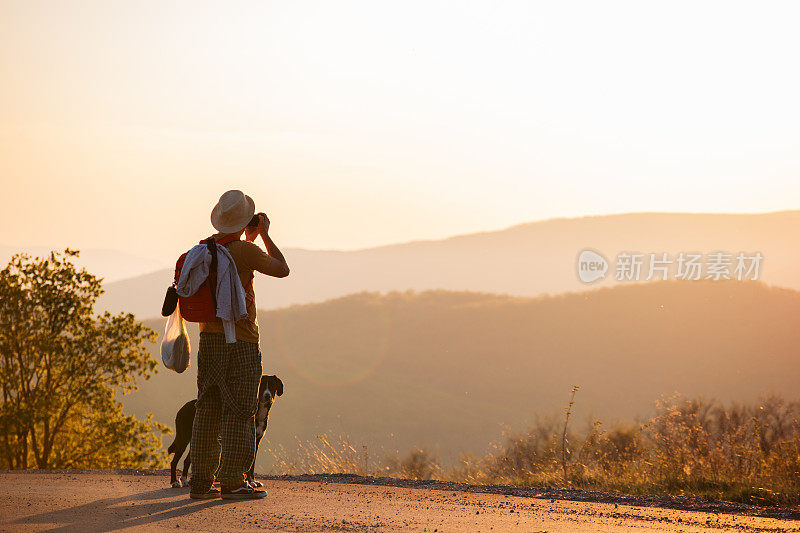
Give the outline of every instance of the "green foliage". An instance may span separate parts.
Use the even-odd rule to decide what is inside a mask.
[[[46,258],[31,258],[23,254],[15,255],[0,273],[0,383],[3,387],[0,402],[0,459],[8,469],[48,468],[158,467],[166,463],[159,436],[170,430],[148,417],[144,422],[123,413],[115,394],[137,390],[136,377],[150,378],[157,364],[145,346],[156,339],[155,332],[139,323],[131,314],[112,315],[108,313],[98,316],[93,313],[94,302],[102,292],[101,279],[75,267],[71,259],[78,256],[77,251],[67,249],[63,253],[53,252]]]

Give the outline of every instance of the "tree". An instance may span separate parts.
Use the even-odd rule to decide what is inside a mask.
[[[100,279],[75,266],[72,261],[80,252],[68,249],[63,252],[52,252],[45,258],[31,258],[24,254],[16,254],[0,273],[0,383],[2,390],[0,401],[0,462],[10,469],[57,468],[161,467],[167,458],[161,446],[161,435],[170,432],[169,428],[154,421],[151,414],[143,421],[124,413],[116,396],[137,389],[136,378],[148,379],[156,370],[156,363],[145,345],[155,341],[155,332],[136,321],[132,313],[94,315],[93,306],[102,291]]]

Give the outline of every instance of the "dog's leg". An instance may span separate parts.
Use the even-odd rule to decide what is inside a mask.
[[[178,488],[186,485],[186,466],[180,480],[177,479],[176,472],[177,466],[191,439],[192,428],[196,411],[196,400],[191,400],[182,406],[176,415],[175,422],[175,440],[169,448],[168,453],[175,453],[171,463],[171,483],[172,487]]]
[[[173,457],[171,461],[171,487],[179,487],[181,486],[179,482],[177,482],[177,478],[176,471],[177,465],[180,459],[180,455],[176,452]]]
[[[255,457],[254,455],[253,463],[250,468],[250,469],[246,475],[247,481],[252,485],[256,487],[264,486],[259,482],[254,480],[254,471],[256,459],[257,459],[258,447],[263,436],[263,432],[259,433],[257,430],[256,436]]]
[[[177,466],[181,458],[189,443],[186,441],[176,442],[174,443],[175,449],[175,453],[171,463],[171,487],[178,488],[185,486],[185,471],[180,480],[177,479],[176,472]],[[187,455],[187,461],[189,456]]]
[[[189,469],[191,465],[191,447],[190,447],[185,459],[181,479],[183,486],[187,486],[189,482]]]

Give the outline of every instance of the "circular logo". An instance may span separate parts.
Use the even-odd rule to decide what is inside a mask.
[[[602,255],[592,250],[582,250],[578,257],[577,264],[577,270],[579,279],[585,283],[592,283],[596,281],[601,280],[606,276],[608,269],[608,262]]]

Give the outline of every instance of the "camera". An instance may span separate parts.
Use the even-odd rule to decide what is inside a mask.
[[[260,219],[259,215],[258,214],[254,215],[247,225],[249,227],[256,227],[259,225]]]

